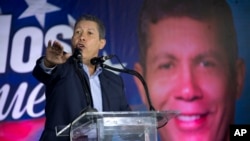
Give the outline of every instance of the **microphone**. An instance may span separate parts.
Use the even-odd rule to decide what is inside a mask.
[[[82,60],[82,56],[81,52],[79,48],[75,48],[74,51],[74,55],[73,53],[74,58],[80,61]]]
[[[81,114],[87,112],[97,112],[97,111],[93,106],[93,101],[91,97],[91,92],[89,84],[88,77],[84,70],[83,69],[81,49],[77,48],[74,49],[73,57],[75,62],[76,72],[79,77],[85,94],[87,103],[87,107],[83,109],[80,113]]]
[[[76,62],[77,63],[79,68],[82,68],[82,57],[81,50],[79,48],[75,48],[74,50],[73,57]]]
[[[106,55],[108,56],[95,57],[90,60],[91,64],[94,65],[101,64],[107,60],[112,58],[115,56],[113,55]]]

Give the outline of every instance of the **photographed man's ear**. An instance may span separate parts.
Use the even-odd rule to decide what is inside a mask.
[[[245,70],[246,72],[245,68],[246,70],[245,65],[245,63],[243,59],[239,58],[237,61],[236,68],[237,66],[236,71],[237,69],[236,73],[237,87],[237,97],[238,99],[241,95],[243,89],[245,76]]]
[[[139,91],[140,96],[144,104],[148,105],[146,96],[143,84],[142,83],[138,78],[134,76],[134,79],[136,84]],[[142,75],[144,78],[143,74],[143,70],[141,64],[137,63],[135,63],[134,67],[135,71],[136,71]]]
[[[104,48],[106,44],[106,40],[104,39],[100,39],[100,44],[99,48],[100,50]]]

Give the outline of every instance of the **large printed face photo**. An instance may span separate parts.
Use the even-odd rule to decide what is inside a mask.
[[[241,91],[242,86],[244,65],[241,60],[237,60],[236,65],[231,68],[228,57],[219,40],[217,29],[210,23],[196,21],[189,18],[184,17],[182,18],[171,18],[165,19],[155,24],[150,26],[149,30],[150,44],[146,56],[145,69],[137,63],[136,69],[144,75],[148,85],[151,98],[155,109],[163,111],[172,110],[180,111],[180,115],[173,119],[164,127],[159,130],[163,141],[171,140],[172,141],[184,141],[188,140],[197,141],[218,141],[225,140],[225,136],[229,129],[228,125],[233,122],[235,102]],[[147,102],[143,90],[140,91],[145,103]],[[137,84],[140,85],[139,81]]]
[[[243,60],[238,57],[236,36],[229,6],[227,5],[226,1],[183,1],[159,0],[155,3],[149,0],[144,2],[140,18],[139,28],[140,62],[135,65],[135,69],[143,75],[148,85],[149,92],[153,107],[157,110],[162,111],[180,111],[179,115],[169,121],[167,125],[159,129],[161,140],[166,141],[229,141],[229,127],[234,121],[235,108],[236,102],[241,95],[245,77],[245,65]],[[135,79],[144,103],[149,106],[143,87],[139,81]]]
[[[178,111],[179,115],[169,120],[166,125],[157,130],[157,141],[229,141],[230,125],[250,124],[250,46],[250,0],[88,0],[9,0],[0,2],[0,134],[0,141],[15,141],[19,140],[30,141],[39,140],[45,127],[46,88],[43,83],[36,80],[31,73],[38,59],[45,54],[49,40],[58,41],[63,47],[65,52],[72,52],[79,42],[79,38],[74,31],[74,26],[80,16],[84,14],[94,15],[101,19],[106,28],[105,41],[101,40],[96,44],[91,42],[83,53],[89,59],[99,51],[98,57],[112,55],[118,56],[103,62],[107,65],[117,68],[121,68],[121,64],[127,68],[139,72],[145,80],[148,87],[150,98],[154,109],[158,111]],[[134,76],[119,72],[114,72],[123,78],[126,99],[134,112],[150,110],[144,87],[140,81]],[[199,6],[204,3],[213,3],[212,7],[218,6],[218,11],[205,6]],[[84,31],[89,28],[77,26],[79,30]],[[222,5],[226,5],[226,10],[219,10]],[[213,18],[208,12],[213,13],[218,18]],[[182,8],[185,12],[177,11]],[[229,11],[229,15],[222,15]],[[91,27],[96,25],[90,23]],[[95,37],[92,41],[99,39]],[[207,10],[208,14],[202,10]]]

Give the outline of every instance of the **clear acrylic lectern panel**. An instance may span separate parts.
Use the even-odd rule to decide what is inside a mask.
[[[165,125],[170,119],[179,113],[175,111],[138,111],[136,112],[86,112],[81,115],[70,124],[66,126],[60,126],[56,127],[57,136],[70,136],[71,141],[157,141],[157,128]]]

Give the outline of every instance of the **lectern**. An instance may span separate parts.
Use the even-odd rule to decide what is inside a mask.
[[[175,117],[178,113],[177,111],[133,111],[129,112],[87,112],[82,114],[71,123],[65,126],[56,126],[56,136],[70,136],[71,141],[157,141],[157,128],[164,126],[171,118]]]

